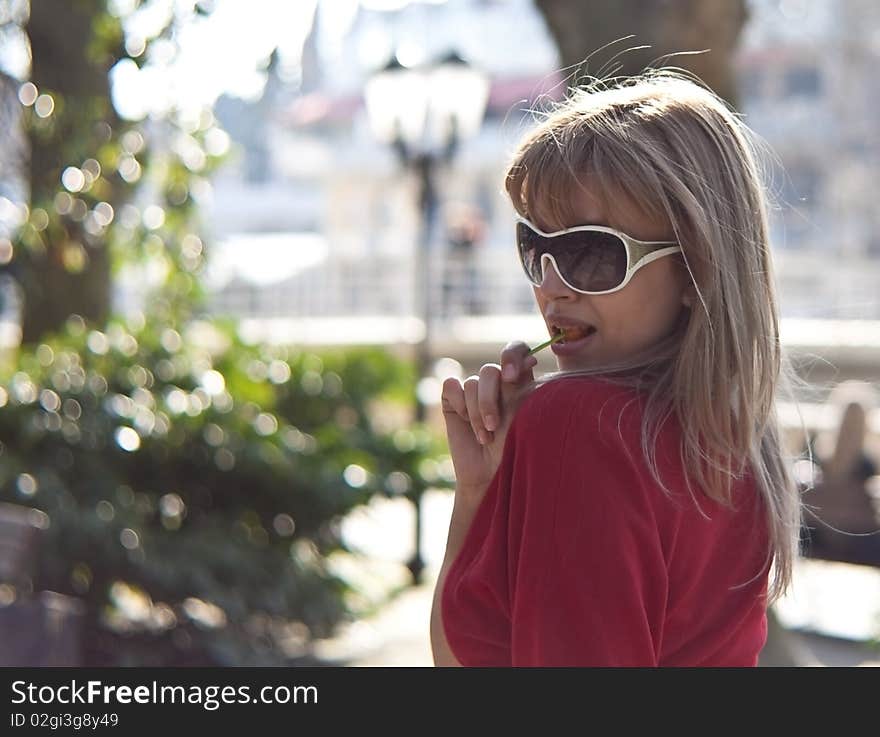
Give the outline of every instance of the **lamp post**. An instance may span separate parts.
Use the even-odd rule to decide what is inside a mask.
[[[479,131],[488,98],[488,79],[484,73],[476,69],[453,52],[439,60],[419,67],[405,67],[395,58],[371,77],[366,84],[365,99],[371,127],[376,138],[384,143],[392,145],[402,166],[417,177],[420,226],[418,241],[414,247],[414,301],[423,323],[423,332],[415,347],[416,374],[420,381],[430,373],[432,311],[430,262],[429,255],[439,204],[436,185],[437,167],[451,161],[461,140]],[[415,507],[415,550],[408,566],[415,584],[421,582],[424,563],[421,553],[421,498],[425,488],[422,479],[415,479],[411,497]],[[427,412],[425,401],[417,390],[414,422],[424,423]]]

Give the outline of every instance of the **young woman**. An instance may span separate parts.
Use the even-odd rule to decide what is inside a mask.
[[[434,595],[430,634],[436,664],[474,666],[754,666],[767,635],[766,607],[788,587],[798,543],[800,500],[781,443],[774,405],[777,389],[797,380],[781,353],[764,192],[751,137],[736,115],[703,86],[672,70],[652,70],[635,78],[595,83],[575,94],[525,138],[506,173],[506,189],[517,212],[517,250],[550,336],[565,335],[551,346],[560,369],[535,381],[532,371],[537,361],[523,342],[508,343],[498,364],[485,364],[478,376],[443,383],[442,404],[457,484],[445,558]]]

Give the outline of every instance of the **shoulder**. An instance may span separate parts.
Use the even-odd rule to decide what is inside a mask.
[[[642,447],[647,395],[643,391],[594,377],[573,376],[554,380],[538,386],[521,401],[511,426],[511,450],[529,467],[540,469],[543,478],[558,476],[559,481],[577,487],[582,494],[589,485],[589,496],[608,495],[625,504],[623,496],[642,506],[649,499],[652,505],[668,506],[668,498],[652,473]],[[684,486],[684,472],[679,452],[682,436],[680,425],[674,415],[670,415],[647,437],[652,445],[650,451],[658,473],[668,488],[681,490]],[[620,488],[626,488],[625,495],[618,494]]]
[[[604,439],[608,439],[611,431],[629,436],[640,427],[644,399],[641,393],[632,388],[618,385],[596,377],[573,376],[558,378],[537,386],[523,399],[517,409],[513,424],[518,434],[532,435],[538,432],[542,435],[576,432],[579,436],[597,434]]]

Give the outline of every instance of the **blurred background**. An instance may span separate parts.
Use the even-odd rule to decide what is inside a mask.
[[[438,405],[442,380],[473,374],[511,339],[539,343],[546,333],[513,250],[512,208],[501,193],[506,157],[543,107],[583,76],[636,72],[651,62],[689,68],[737,108],[765,143],[784,347],[812,389],[779,407],[796,474],[822,523],[807,517],[808,556],[798,564],[794,591],[774,608],[763,665],[880,663],[880,538],[876,513],[880,489],[880,290],[880,137],[880,6],[868,0],[84,0],[0,0],[0,660],[7,665],[430,665],[429,600],[444,551],[454,480]],[[537,370],[553,370],[552,356],[543,355]]]

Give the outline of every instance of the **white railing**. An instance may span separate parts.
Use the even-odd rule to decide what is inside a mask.
[[[235,280],[214,295],[212,311],[252,319],[341,317],[367,314],[401,318],[421,315],[421,298],[411,252],[339,255],[332,252],[326,258],[285,280],[270,284],[255,284]],[[778,254],[777,279],[785,317],[838,321],[880,320],[880,300],[876,286],[880,281],[880,259],[857,257],[829,265],[828,254],[783,251]],[[532,291],[511,248],[500,245],[477,247],[469,264],[438,248],[429,253],[431,315],[439,322],[463,316],[520,314],[534,311]]]
[[[257,285],[235,280],[212,297],[211,306],[212,312],[250,319],[308,318],[368,315],[407,317],[421,314],[421,295],[417,294],[412,254],[380,255],[363,258],[331,258],[281,283]],[[469,315],[525,313],[532,309],[532,292],[516,259],[496,248],[486,248],[475,252],[473,260],[466,263],[438,251],[429,254],[429,295],[431,316],[438,321]]]

